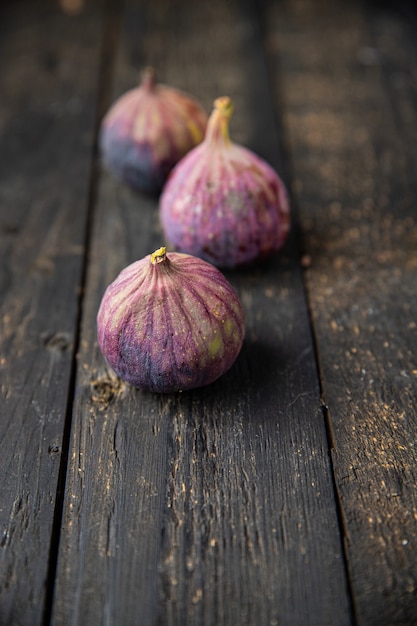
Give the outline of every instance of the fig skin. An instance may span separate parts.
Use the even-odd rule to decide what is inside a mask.
[[[230,368],[239,354],[244,338],[245,327],[243,307],[235,290],[219,270],[212,265],[194,256],[173,252],[167,255],[165,247],[126,267],[106,289],[97,315],[98,342],[103,355],[108,363],[119,377],[136,387],[146,391],[165,393],[188,390],[209,384],[218,378]]]
[[[108,111],[101,124],[99,143],[104,163],[115,175],[136,189],[150,193],[159,193],[170,171],[183,156],[203,140],[208,117],[202,106],[193,98],[184,92],[156,82],[154,68],[147,68],[143,71],[141,84],[120,96]]]
[[[214,109],[208,123],[205,139],[201,144],[189,152],[173,169],[163,190],[160,200],[160,220],[166,238],[174,249],[200,257],[220,267],[229,268],[251,264],[267,257],[273,252],[280,249],[286,240],[290,226],[290,209],[287,191],[283,182],[270,165],[250,150],[230,140],[228,127],[232,109],[232,102],[227,96],[215,100]]]

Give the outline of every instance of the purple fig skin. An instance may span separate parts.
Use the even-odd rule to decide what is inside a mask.
[[[203,140],[208,116],[199,103],[189,95],[174,88],[156,83],[154,71],[150,67],[144,71],[141,85],[126,92],[116,100],[102,121],[99,139],[100,150],[105,164],[110,171],[136,189],[150,193],[159,193],[169,173],[176,163],[190,150]]]
[[[184,391],[209,384],[217,379],[229,369],[237,358],[244,340],[245,324],[243,307],[235,290],[219,270],[212,265],[198,258],[185,254],[173,252],[166,255],[166,248],[161,248],[152,254],[126,267],[105,291],[97,316],[98,342],[103,355],[110,366],[120,378],[142,390],[161,393]]]
[[[104,123],[100,136],[100,148],[103,155],[103,160],[108,169],[114,173],[117,177],[136,189],[152,194],[160,191],[175,162],[175,158],[168,158],[158,163],[154,158],[150,144],[141,144],[132,140],[128,135],[124,137],[120,134],[116,124],[112,126]]]
[[[282,247],[288,235],[290,224],[290,209],[287,191],[280,177],[268,163],[246,148],[230,141],[228,133],[228,124],[232,109],[231,98],[223,97],[215,100],[215,108],[209,120],[205,140],[185,156],[172,171],[163,190],[160,200],[160,219],[165,236],[174,249],[200,257],[219,267],[230,268],[254,263],[263,259]]]

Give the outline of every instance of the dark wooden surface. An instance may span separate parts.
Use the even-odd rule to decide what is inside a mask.
[[[0,7],[0,346],[1,398],[0,435],[0,624],[7,626],[57,625],[382,626],[417,624],[417,496],[416,492],[417,376],[417,17],[410,3],[333,0],[211,1],[132,0],[97,2],[8,0]],[[98,124],[113,99],[136,83],[140,68],[153,63],[162,81],[191,92],[210,110],[214,97],[228,94],[235,103],[231,137],[254,150],[280,171],[291,193],[294,228],[284,249],[261,267],[226,273],[242,298],[247,317],[247,334],[242,353],[231,371],[211,386],[187,393],[162,396],[142,393],[120,382],[106,367],[97,347],[95,317],[104,289],[123,267],[163,244],[155,199],[131,191],[102,168],[96,146]]]

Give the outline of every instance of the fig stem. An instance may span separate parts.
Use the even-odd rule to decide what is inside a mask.
[[[166,247],[161,247],[151,254],[151,259],[150,259],[152,264],[155,265],[159,263],[164,262],[166,259]]]
[[[221,138],[226,145],[230,145],[231,142],[229,134],[229,122],[233,109],[233,104],[231,98],[224,96],[217,98],[214,102],[214,108],[209,119],[206,134],[206,140],[210,142],[216,142]]]
[[[155,69],[151,66],[147,66],[142,70],[141,75],[140,81],[141,87],[151,91],[153,90],[156,84],[156,74]]]

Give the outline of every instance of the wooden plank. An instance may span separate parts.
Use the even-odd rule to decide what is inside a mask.
[[[346,546],[358,624],[382,626],[417,623],[417,571],[416,552],[417,494],[416,421],[417,371],[417,294],[416,159],[417,116],[416,111],[415,32],[402,2],[395,9],[372,2],[365,12],[359,3],[298,1],[269,5],[265,19],[272,64],[279,58],[282,75],[278,97],[282,103],[282,88],[295,174],[294,188],[300,208],[305,250],[311,261],[306,276],[333,442],[333,458],[346,531]]]
[[[116,380],[106,368],[97,348],[95,317],[104,288],[125,265],[162,245],[156,201],[132,192],[103,171],[99,186],[82,327],[82,336],[61,545],[53,619],[56,626],[70,623],[155,624],[248,624],[351,624],[350,606],[314,352],[300,271],[294,231],[286,249],[263,267],[227,274],[241,295],[247,314],[247,337],[241,357],[229,373],[208,388],[160,397],[139,392]],[[209,108],[215,96],[230,95],[236,104],[231,131],[235,140],[254,147],[275,166],[282,164],[253,5],[240,2],[161,2],[128,2],[123,16],[120,44],[115,65],[114,97],[134,84],[141,66],[154,64],[162,80],[192,92]]]
[[[100,46],[100,11],[94,4],[78,15],[69,15],[49,2],[4,3],[0,10],[0,290],[1,453],[0,458],[0,624],[34,625],[43,623],[44,600],[48,592],[48,572],[51,538],[68,398],[71,387],[72,367],[77,334],[78,303],[82,272],[95,108],[95,95]]]

